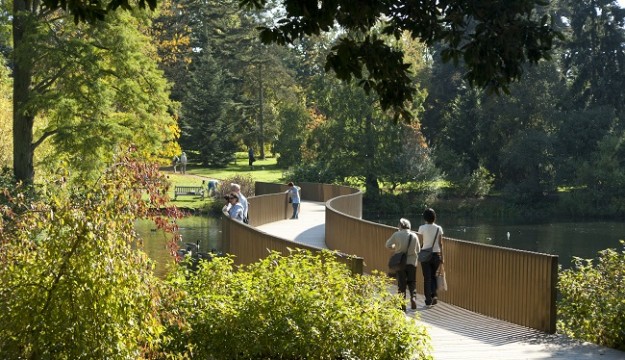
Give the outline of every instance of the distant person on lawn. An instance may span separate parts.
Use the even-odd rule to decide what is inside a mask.
[[[179,165],[180,159],[177,155],[174,155],[172,159],[172,162],[174,173],[177,173],[177,166]]]
[[[256,160],[254,154],[253,148],[251,147],[249,147],[248,150],[248,160],[250,168],[250,170],[253,170],[253,164]]]
[[[182,174],[186,174],[187,161],[187,156],[185,152],[182,152],[181,157],[180,155],[181,172]]]

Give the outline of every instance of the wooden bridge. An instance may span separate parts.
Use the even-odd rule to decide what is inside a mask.
[[[421,296],[417,311],[408,311],[407,316],[417,316],[428,326],[432,339],[435,359],[607,359],[625,359],[625,352],[576,341],[555,333],[557,262],[557,256],[509,249],[446,238],[445,257],[449,291],[439,294],[439,305],[427,309]],[[224,251],[236,255],[237,263],[251,263],[267,255],[267,249],[288,253],[289,248],[300,248],[316,251],[327,248],[351,255],[338,255],[341,261],[347,262],[354,272],[365,273],[375,270],[385,271],[389,254],[383,244],[396,228],[362,220],[362,193],[353,188],[321,184],[301,183],[303,201],[299,220],[289,220],[291,208],[284,193],[286,185],[256,183],[256,197],[250,198],[250,225],[227,220],[223,222]],[[422,276],[418,275],[417,290],[422,289]]]

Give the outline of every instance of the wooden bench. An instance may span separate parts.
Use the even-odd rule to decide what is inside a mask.
[[[199,186],[175,186],[175,193],[174,200],[176,200],[178,196],[184,196],[188,195],[193,196],[200,196],[203,200],[205,191],[203,187]]]

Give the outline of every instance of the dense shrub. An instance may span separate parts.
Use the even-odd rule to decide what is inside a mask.
[[[168,279],[171,286],[184,292],[170,306],[169,312],[179,314],[183,320],[170,326],[167,332],[171,353],[192,355],[200,359],[400,359],[429,358],[429,338],[423,326],[408,318],[399,310],[401,301],[388,292],[389,284],[385,276],[353,276],[346,266],[337,262],[329,251],[315,255],[305,252],[299,252],[286,257],[273,253],[268,258],[235,271],[231,259],[223,258],[203,263],[197,273],[191,274],[182,266]]]
[[[316,162],[312,163],[307,163],[296,166],[286,171],[284,177],[288,179],[297,179],[297,182],[312,182],[333,184],[342,178],[329,164]]]
[[[625,242],[621,241],[624,248],[621,252],[611,249],[602,250],[596,260],[573,259],[573,268],[560,272],[559,287],[561,298],[558,304],[558,329],[567,335],[625,351]]]
[[[97,183],[76,190],[61,180],[48,186],[40,195],[41,200],[33,201],[9,188],[1,189],[11,206],[0,206],[0,327],[0,353],[3,359],[132,359],[150,356],[156,348],[162,328],[157,305],[159,298],[159,281],[153,274],[151,262],[142,251],[137,250],[134,222],[137,216],[147,216],[152,205],[160,202],[156,184],[164,180],[151,176],[157,174],[157,168],[144,166],[121,158]],[[147,188],[150,195],[153,202],[144,201]]]
[[[493,187],[495,178],[484,166],[480,166],[467,176],[461,181],[455,184],[457,188],[456,190],[458,195],[465,197],[471,197],[482,198],[490,193]]]

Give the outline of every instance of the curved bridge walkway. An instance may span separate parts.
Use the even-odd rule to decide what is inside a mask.
[[[506,360],[529,359],[554,359],[569,360],[584,359],[625,360],[625,352],[607,348],[588,343],[582,343],[557,334],[551,335],[539,331],[474,313],[458,307],[439,302],[436,306],[428,309],[424,305],[424,299],[420,298],[417,311],[408,310],[407,316],[414,318],[416,314],[428,328],[434,348],[433,353],[435,359],[499,359]],[[325,208],[324,203],[304,201],[301,205],[299,220],[283,220],[262,225],[257,227],[261,231],[300,243],[325,249]]]

